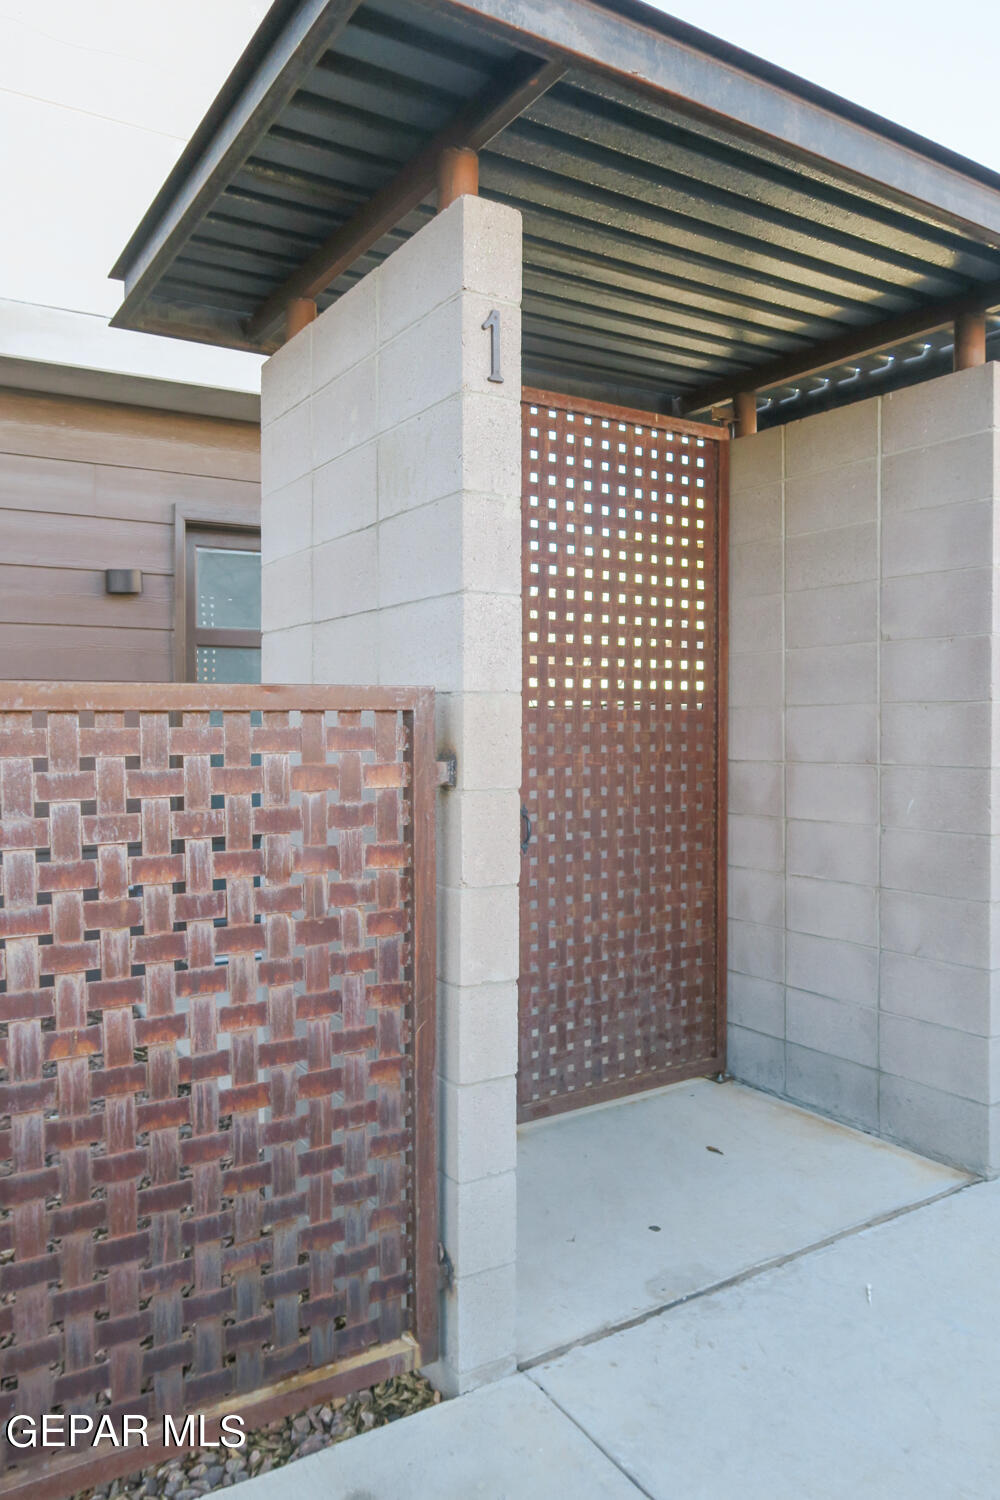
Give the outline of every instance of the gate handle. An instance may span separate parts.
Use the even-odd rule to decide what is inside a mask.
[[[532,821],[526,808],[522,803],[521,810],[522,830],[523,834],[520,846],[522,854],[527,852],[532,836]]]

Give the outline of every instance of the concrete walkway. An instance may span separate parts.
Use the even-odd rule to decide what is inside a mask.
[[[697,1080],[633,1099],[570,1114],[518,1131],[518,1359],[523,1366],[758,1267],[969,1181],[968,1176],[738,1084]]]
[[[1000,1183],[963,1186],[965,1179],[909,1157],[913,1180],[938,1195],[914,1206],[891,1202],[905,1178],[889,1174],[873,1218],[897,1210],[896,1216],[870,1226],[841,1224],[833,1243],[790,1245],[789,1224],[806,1233],[805,1220],[789,1218],[787,1204],[808,1188],[807,1173],[788,1181],[777,1164],[756,1182],[757,1195],[770,1198],[758,1214],[761,1236],[769,1211],[784,1225],[785,1260],[650,1316],[626,1330],[587,1341],[516,1376],[253,1480],[238,1491],[245,1500],[544,1500],[565,1493],[577,1500],[765,1500],[896,1500],[993,1500],[1000,1491],[1000,1322]],[[859,1178],[884,1170],[886,1147],[846,1131]],[[837,1196],[842,1216],[860,1200]],[[749,1109],[774,1105],[751,1095]],[[820,1136],[840,1128],[815,1121]],[[702,1275],[717,1276],[718,1259]]]
[[[1000,1487],[1000,1183],[981,1184],[603,1340],[531,1372],[539,1386],[650,1500],[785,1500],[959,1500],[996,1500]]]
[[[249,1481],[234,1490],[238,1500],[426,1500],[555,1500],[564,1493],[574,1500],[635,1500],[637,1489],[611,1460],[605,1458],[589,1439],[527,1376],[518,1375],[368,1433]]]

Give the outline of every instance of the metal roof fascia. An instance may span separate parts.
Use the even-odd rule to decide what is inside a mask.
[[[273,353],[281,341],[257,343],[249,341],[244,326],[244,320],[236,313],[202,307],[196,304],[176,303],[154,294],[145,297],[137,310],[130,310],[127,322],[122,317],[124,306],[110,321],[110,326],[121,326],[133,331],[145,332],[252,353],[257,355]]]
[[[267,17],[243,54],[223,92],[236,94],[219,120],[213,120],[214,106],[191,142],[194,149],[184,153],[109,275],[126,281],[126,296],[110,323],[114,327],[131,327],[164,262],[169,263],[206,207],[211,204],[296,89],[301,80],[347,24],[362,0],[302,0],[293,8],[275,38],[261,51],[261,38],[269,26]]]
[[[620,11],[586,0],[418,0],[434,10],[458,12],[518,39],[520,45],[569,59],[577,68],[608,75],[671,97],[678,102],[726,121],[739,133],[765,137],[805,159],[819,159],[850,181],[884,190],[906,205],[921,204],[929,215],[991,245],[1000,245],[1000,177],[942,148],[777,69],[740,67],[732,59],[739,51],[724,45],[715,56],[702,45],[681,38],[656,23],[662,18],[649,8],[649,20],[638,18],[647,7],[622,4]],[[667,22],[674,29],[697,36],[694,29]]]

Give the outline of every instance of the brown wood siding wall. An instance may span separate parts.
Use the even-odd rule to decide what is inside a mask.
[[[204,507],[208,521],[220,506],[245,513],[247,524],[259,525],[259,428],[254,424],[66,398],[0,391],[0,678],[154,682],[172,679],[174,513],[178,503],[191,515]],[[107,596],[103,571],[109,567],[141,567],[145,579],[142,596]]]

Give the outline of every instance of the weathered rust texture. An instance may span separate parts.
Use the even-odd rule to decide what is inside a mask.
[[[521,872],[519,1107],[521,1118],[531,1119],[720,1068],[723,1053],[723,736],[725,635],[719,560],[725,549],[724,439],[716,429],[529,390],[523,404],[523,802],[529,837]]]
[[[229,1403],[230,1411],[270,1410],[290,1379],[316,1390],[363,1384],[410,1335],[415,1358],[434,1358],[436,1327],[433,1077],[434,996],[433,701],[429,690],[3,685],[0,693],[0,1419],[52,1411],[179,1416]],[[5,1448],[2,1489],[53,1473],[51,1454]],[[105,1450],[64,1472],[66,1494],[96,1481],[109,1461]]]
[[[752,391],[739,391],[734,398],[735,437],[747,437],[756,434],[758,429],[757,416],[756,393]]]
[[[953,367],[956,372],[979,366],[985,363],[987,358],[986,335],[987,334],[985,311],[977,310],[963,312],[956,318],[953,355]]]
[[[447,147],[441,154],[438,170],[437,205],[438,212],[442,212],[459,197],[466,194],[477,196],[479,189],[479,159],[476,151],[459,147]]]

